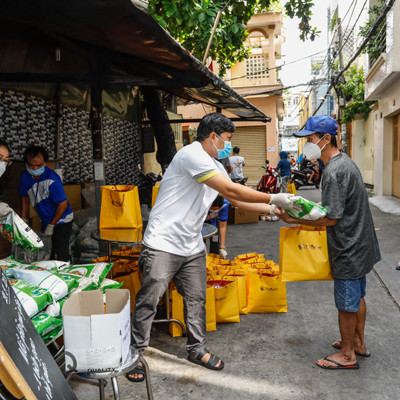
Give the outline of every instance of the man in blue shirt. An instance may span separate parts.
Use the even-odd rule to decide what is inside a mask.
[[[48,154],[46,149],[41,146],[32,145],[27,148],[24,153],[24,160],[26,164],[26,171],[23,172],[20,179],[19,193],[22,198],[22,209],[21,214],[22,218],[26,219],[28,212],[30,202],[40,217],[45,236],[52,236],[52,246],[51,259],[55,259],[65,261],[69,261],[69,240],[72,229],[73,214],[69,203],[67,200],[62,182],[58,174],[46,166],[48,159]]]
[[[280,157],[281,159],[277,165],[277,169],[280,173],[282,180],[282,192],[286,193],[287,191],[287,184],[289,180],[291,177],[291,163],[288,158],[288,153],[284,151],[280,151]]]

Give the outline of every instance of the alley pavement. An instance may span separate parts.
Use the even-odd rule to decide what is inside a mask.
[[[336,353],[330,344],[340,338],[337,321],[337,311],[334,304],[332,282],[307,282],[287,283],[288,312],[277,314],[255,314],[241,315],[240,323],[216,325],[218,330],[207,334],[207,348],[225,361],[225,369],[221,372],[214,372],[186,361],[185,337],[172,338],[168,332],[168,326],[161,324],[154,325],[149,349],[144,354],[150,366],[154,400],[246,399],[297,400],[323,399],[328,400],[350,399],[355,400],[400,400],[400,371],[399,367],[400,347],[400,271],[394,270],[400,255],[400,216],[385,213],[371,205],[378,240],[383,258],[367,276],[366,300],[368,309],[366,329],[366,344],[372,354],[370,358],[358,357],[360,370],[322,370],[315,365],[316,359]],[[251,252],[263,253],[267,259],[279,261],[279,228],[286,225],[282,222],[260,222],[255,224],[228,225],[227,247],[229,259],[233,259],[236,255]],[[145,383],[131,383],[124,377],[118,377],[121,399],[147,399]],[[99,398],[97,386],[74,376],[70,383],[79,399],[90,400]],[[320,201],[320,191],[307,189],[298,191],[301,196],[314,201]],[[106,388],[106,399],[113,399],[110,383]]]

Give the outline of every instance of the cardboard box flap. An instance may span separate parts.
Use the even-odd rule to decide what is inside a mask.
[[[62,316],[88,316],[95,315],[104,314],[103,294],[102,290],[97,290],[93,291],[82,292],[71,296],[65,303],[62,310]]]
[[[130,298],[130,293],[128,289],[117,289],[119,290],[111,289],[106,289],[106,313],[109,314],[116,313],[120,313],[124,308]]]

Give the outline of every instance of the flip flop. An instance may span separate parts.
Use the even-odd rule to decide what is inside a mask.
[[[315,364],[319,367],[323,369],[335,370],[340,369],[359,369],[359,363],[357,362],[354,364],[348,365],[344,365],[331,359],[328,356],[323,359],[326,360],[336,365],[334,366],[322,366],[317,363]]]
[[[356,351],[355,352],[356,355],[361,356],[366,358],[371,356],[371,351],[367,349],[365,353],[363,354],[360,353]],[[332,344],[332,347],[340,350],[341,348],[341,346],[336,345]],[[341,343],[341,341],[338,341],[336,342]]]
[[[145,371],[143,366],[137,365],[137,366],[124,375],[126,376],[126,377],[129,381],[138,383],[139,382],[143,382],[145,378]],[[129,375],[133,375],[131,374],[139,374],[143,375],[142,378],[134,378]]]

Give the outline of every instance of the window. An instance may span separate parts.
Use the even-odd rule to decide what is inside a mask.
[[[268,56],[264,54],[259,55],[253,55],[249,57],[246,61],[246,79],[263,78],[268,78],[269,76],[268,66],[269,66]]]

